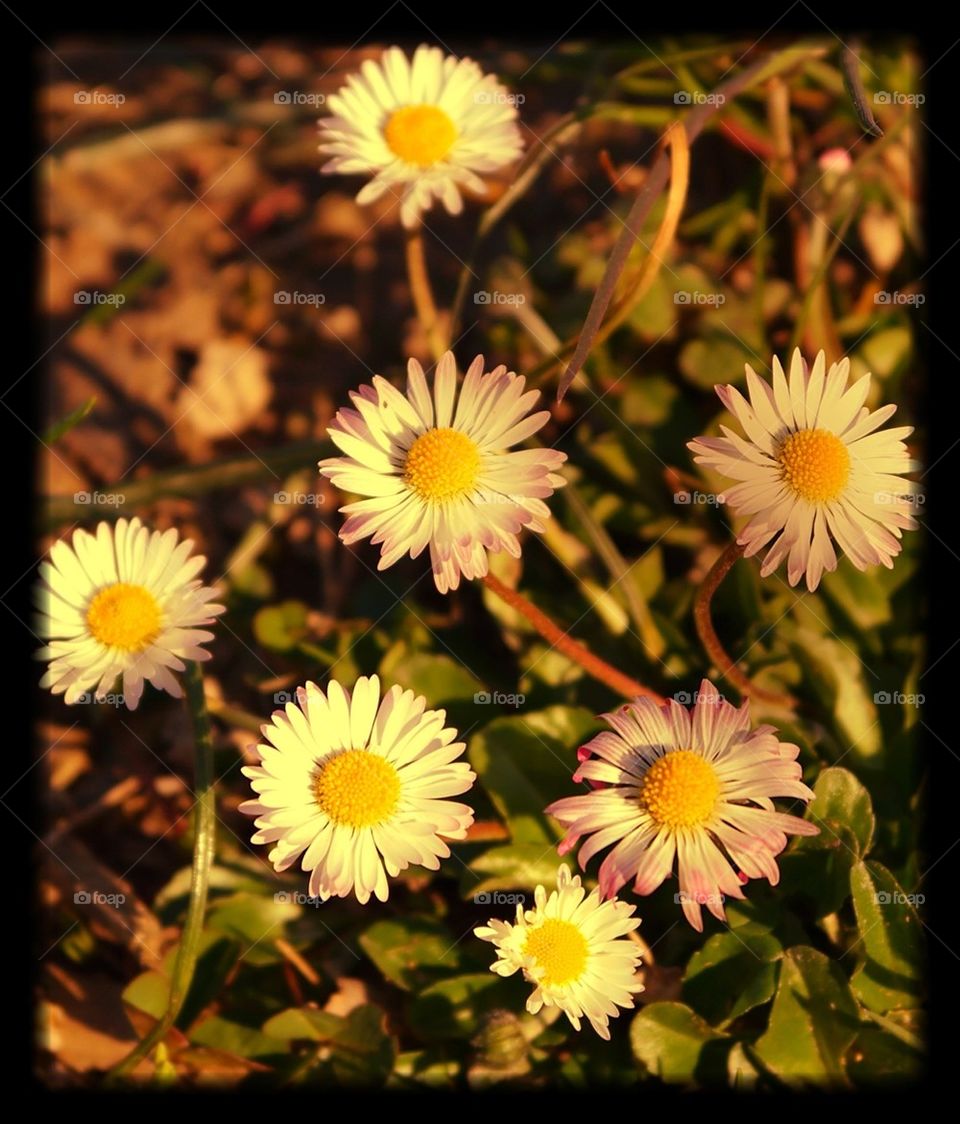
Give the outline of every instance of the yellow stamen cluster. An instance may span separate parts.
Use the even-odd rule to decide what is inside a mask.
[[[798,496],[812,503],[824,503],[836,499],[846,486],[850,470],[850,454],[844,442],[834,433],[820,429],[808,429],[792,433],[782,442],[777,459],[781,469],[782,478]]]
[[[693,750],[682,749],[669,752],[655,762],[645,774],[640,791],[640,803],[657,823],[670,828],[677,828],[698,826],[706,822],[714,811],[720,791],[720,784],[713,766]]]
[[[143,586],[119,582],[101,589],[93,598],[86,612],[86,622],[92,636],[103,645],[131,652],[141,652],[154,641],[161,630],[162,616],[160,607],[152,593]]]
[[[398,109],[391,114],[384,127],[384,137],[390,150],[403,160],[421,167],[427,167],[436,163],[445,157],[457,138],[457,130],[452,120],[444,110],[432,105],[410,105]]]
[[[523,950],[525,954],[533,957],[537,967],[544,970],[540,982],[548,986],[560,986],[576,979],[582,974],[588,960],[588,944],[580,929],[572,922],[548,917],[543,923],[528,932]]]
[[[365,749],[350,749],[332,756],[322,763],[314,781],[314,794],[317,805],[334,823],[355,828],[369,827],[382,822],[390,817],[396,808],[400,794],[400,780],[396,768],[382,756]]]
[[[422,499],[431,503],[454,499],[472,490],[475,484],[480,465],[480,455],[476,444],[462,432],[449,428],[436,428],[427,431],[415,440],[408,452],[404,466],[403,479]]]

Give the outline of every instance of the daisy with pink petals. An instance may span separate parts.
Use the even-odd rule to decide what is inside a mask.
[[[737,537],[747,558],[768,547],[760,572],[767,577],[786,559],[789,584],[794,587],[804,574],[809,591],[817,589],[823,572],[837,569],[835,543],[859,571],[878,563],[890,569],[901,548],[901,531],[917,527],[911,513],[915,485],[901,477],[919,466],[910,458],[903,440],[913,427],[879,428],[897,411],[894,403],[873,411],[864,405],[871,385],[868,373],[848,388],[850,361],[846,358],[828,368],[822,350],[810,369],[796,349],[790,364],[789,381],[778,359],[774,358],[772,387],[746,365],[748,400],[733,386],[717,386],[717,394],[744,429],[744,438],[722,425],[723,438],[701,437],[689,443],[697,461],[740,483],[724,491],[732,510],[752,517]]]
[[[614,844],[599,869],[601,896],[609,899],[632,878],[635,892],[644,896],[656,890],[677,865],[679,877],[679,901],[690,924],[701,932],[703,904],[718,919],[725,920],[723,897],[743,898],[742,879],[765,877],[773,885],[780,879],[776,858],[786,845],[788,835],[815,835],[819,829],[809,821],[774,810],[773,796],[810,800],[814,793],[802,782],[797,745],[779,742],[773,726],[750,727],[748,701],[738,708],[725,701],[709,681],[704,679],[692,710],[671,699],[664,706],[642,696],[604,717],[612,729],[599,734],[584,747],[574,781],[598,784],[594,791],[556,801],[546,809],[568,829],[558,851],[566,855],[583,836],[590,836],[578,852],[581,869],[598,852]]]
[[[365,497],[340,509],[347,516],[339,536],[347,545],[368,537],[374,545],[381,544],[380,570],[386,569],[407,554],[416,559],[428,546],[435,583],[441,594],[458,587],[461,574],[469,579],[482,578],[488,571],[487,552],[505,551],[520,557],[519,534],[524,527],[541,533],[550,514],[544,500],[566,481],[556,473],[567,455],[550,448],[512,449],[543,427],[550,411],[530,412],[540,392],[525,389],[525,379],[502,365],[486,373],[482,355],[473,360],[460,386],[454,356],[448,351],[437,364],[432,391],[420,363],[410,359],[406,395],[380,376],[350,395],[354,408],[341,409],[327,432],[344,455],[320,461],[320,471],[341,489]]]

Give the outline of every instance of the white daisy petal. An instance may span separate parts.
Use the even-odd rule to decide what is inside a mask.
[[[322,898],[355,896],[362,905],[371,899],[388,900],[388,875],[394,877],[413,862],[435,870],[450,851],[442,838],[463,839],[474,817],[471,807],[446,798],[468,791],[476,776],[465,762],[457,760],[465,747],[452,728],[443,728],[443,711],[425,711],[425,699],[394,685],[381,697],[378,677],[359,678],[351,693],[332,680],[325,691],[311,682],[297,691],[297,703],[290,703],[262,728],[266,742],[258,745],[259,764],[242,768],[257,798],[241,805],[240,811],[255,817],[254,844],[275,843],[269,857],[277,871],[287,870],[298,858],[302,869],[309,872],[308,893]]]
[[[357,409],[341,409],[329,429],[332,440],[346,455],[320,461],[319,470],[339,488],[367,497],[340,508],[346,518],[339,535],[348,545],[365,538],[382,548],[378,568],[384,570],[406,555],[417,558],[428,546],[435,583],[442,594],[458,587],[461,575],[472,581],[488,573],[487,552],[520,555],[519,533],[525,528],[542,533],[549,510],[543,501],[565,482],[556,472],[567,456],[556,449],[510,449],[546,424],[550,412],[529,413],[539,392],[524,392],[525,380],[501,366],[485,374],[482,355],[473,360],[459,389],[454,356],[448,351],[437,364],[432,395],[420,363],[409,361],[406,396],[380,376],[351,396]]]
[[[217,593],[194,578],[207,561],[201,556],[191,556],[192,541],[180,541],[176,530],[151,531],[137,518],[101,522],[93,535],[82,529],[75,531],[71,546],[59,541],[51,550],[51,564],[42,566],[39,590],[40,616],[37,634],[52,642],[37,655],[50,661],[43,683],[72,706],[91,691],[101,700],[120,683],[122,701],[130,710],[137,709],[146,682],[179,698],[183,691],[173,673],[184,671],[184,659],[200,661],[210,657],[202,645],[213,638],[205,628],[225,607],[212,602]]]
[[[544,1007],[554,1007],[564,1012],[576,1031],[585,1016],[601,1038],[609,1040],[609,1019],[634,1006],[634,996],[644,989],[636,972],[640,962],[639,946],[627,936],[641,923],[633,915],[635,906],[615,900],[602,901],[597,889],[587,896],[579,876],[571,876],[567,866],[559,867],[557,885],[548,895],[544,885],[536,886],[533,909],[518,908],[514,923],[494,919],[473,931],[475,936],[496,946],[497,958],[489,970],[503,977],[519,971],[534,988],[525,1006],[534,1014]]]
[[[568,829],[558,849],[564,855],[586,837],[578,856],[582,867],[602,849],[613,845],[599,869],[599,894],[608,900],[632,879],[634,892],[645,895],[657,890],[677,864],[680,892],[677,898],[689,923],[702,929],[702,906],[722,921],[725,897],[742,898],[742,877],[777,877],[775,856],[784,848],[788,834],[813,834],[818,829],[806,820],[774,811],[772,797],[811,800],[813,793],[803,782],[797,746],[779,743],[773,726],[750,727],[747,703],[738,709],[727,702],[708,680],[702,680],[692,715],[681,721],[676,703],[661,706],[643,697],[604,717],[613,729],[599,734],[579,751],[582,762],[573,779],[594,778],[603,787],[554,802],[546,810]]]
[[[795,349],[788,380],[778,359],[773,359],[772,387],[747,366],[748,402],[733,386],[717,387],[719,397],[744,428],[745,438],[722,425],[723,438],[702,437],[688,443],[696,461],[737,482],[724,493],[731,510],[752,518],[737,536],[747,558],[768,547],[760,572],[767,577],[786,559],[788,583],[793,587],[805,576],[808,590],[816,591],[823,573],[837,569],[835,542],[859,570],[877,562],[889,567],[900,550],[899,531],[916,526],[904,498],[916,487],[901,476],[917,468],[902,440],[912,432],[911,427],[881,428],[897,409],[892,403],[872,412],[864,406],[871,379],[867,374],[847,389],[850,366],[848,358],[827,368],[822,350],[810,369]]]
[[[459,213],[463,205],[460,187],[481,193],[484,185],[477,173],[492,172],[511,164],[523,149],[514,100],[493,76],[485,76],[472,60],[445,57],[439,48],[421,45],[409,61],[399,47],[388,47],[378,63],[368,59],[327,102],[332,114],[320,122],[320,151],[330,158],[322,166],[323,173],[364,174],[372,177],[356,196],[359,203],[369,203],[389,192],[400,201],[401,222],[410,229],[419,223],[422,213],[438,201],[452,214]]]

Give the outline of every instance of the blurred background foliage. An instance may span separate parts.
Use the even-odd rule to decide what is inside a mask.
[[[197,538],[228,597],[206,682],[217,731],[219,844],[199,968],[185,1008],[156,1061],[137,1070],[149,1082],[477,1087],[671,1082],[765,1088],[813,1084],[860,1088],[916,1076],[923,1058],[922,860],[917,839],[923,778],[915,743],[923,652],[916,573],[921,535],[908,535],[894,570],[859,574],[845,561],[810,595],[741,561],[714,600],[717,629],[760,684],[798,697],[797,713],[753,706],[798,745],[821,834],[788,847],[780,887],[755,884],[700,936],[682,921],[671,880],[637,906],[647,952],[640,1006],[614,1022],[611,1045],[547,1012],[525,1015],[526,984],[489,973],[490,952],[470,931],[556,875],[558,828],[542,808],[572,790],[576,751],[619,699],[545,644],[516,614],[477,585],[440,598],[421,559],[377,574],[373,550],[338,545],[338,497],[314,470],[333,411],[374,371],[399,381],[408,355],[427,356],[404,276],[402,231],[389,202],[358,208],[353,180],[320,177],[314,137],[319,95],[333,92],[371,49],[168,44],[130,68],[140,48],[71,42],[57,49],[91,88],[124,96],[122,103],[77,103],[78,83],[51,70],[38,109],[53,150],[40,162],[46,253],[42,305],[52,346],[45,363],[44,548],[79,522],[136,514]],[[527,539],[522,562],[497,556],[493,569],[604,658],[665,695],[688,696],[709,671],[689,616],[697,584],[731,536],[730,513],[697,499],[723,490],[695,470],[684,443],[725,420],[712,390],[800,344],[875,375],[869,406],[899,402],[898,421],[913,423],[924,375],[914,348],[924,253],[918,203],[919,60],[908,42],[871,42],[861,71],[872,101],[883,138],[865,137],[844,86],[837,43],[825,39],[793,66],[722,107],[691,151],[690,187],[677,236],[646,295],[593,355],[569,396],[554,405],[557,343],[576,335],[664,128],[756,52],[751,43],[689,36],[617,47],[565,42],[544,56],[495,44],[469,51],[524,99],[519,116],[540,175],[473,254],[475,218],[510,187],[508,172],[459,219],[430,212],[427,251],[439,305],[447,310],[462,275],[468,288],[456,351],[462,367],[478,352],[540,380],[554,416],[541,437],[567,452],[569,486],[555,496],[548,534]],[[139,712],[41,701],[43,797],[40,1072],[53,1084],[87,1082],[122,1057],[162,1012],[190,882],[190,725],[177,703],[150,693]],[[303,876],[273,873],[236,806],[248,795],[240,771],[260,724],[300,683],[376,672],[446,708],[468,743],[478,822],[438,873],[406,871],[384,905],[307,901]],[[664,215],[655,205],[630,261],[641,264]],[[74,900],[91,889],[125,898],[118,907]]]

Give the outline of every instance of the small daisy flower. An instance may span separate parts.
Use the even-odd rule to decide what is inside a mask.
[[[534,1015],[544,1006],[562,1009],[576,1030],[580,1030],[580,1019],[585,1016],[602,1039],[609,1040],[609,1018],[619,1016],[619,1008],[633,1008],[634,994],[644,989],[635,971],[641,961],[637,943],[624,937],[639,926],[641,920],[632,916],[636,907],[618,900],[602,902],[596,889],[587,896],[579,875],[573,877],[566,866],[559,867],[556,889],[548,894],[542,884],[535,888],[535,908],[526,911],[518,904],[514,924],[491,918],[487,925],[474,930],[475,936],[496,945],[497,957],[490,970],[504,977],[521,970],[534,989],[525,1006]]]
[[[341,408],[327,433],[345,455],[320,461],[320,472],[341,489],[367,497],[340,509],[347,516],[339,536],[347,545],[369,536],[373,544],[382,544],[378,569],[386,569],[407,553],[414,559],[429,545],[434,580],[441,594],[458,587],[461,573],[470,580],[487,574],[487,553],[505,550],[515,557],[521,555],[517,536],[523,527],[541,533],[550,512],[543,500],[566,482],[556,472],[567,456],[560,451],[543,448],[511,451],[511,447],[537,432],[551,416],[547,410],[529,414],[540,392],[524,391],[525,379],[500,366],[486,374],[482,355],[473,360],[457,395],[458,375],[453,355],[448,351],[437,364],[432,396],[420,363],[409,360],[406,396],[380,376],[350,395],[355,409]]]
[[[302,870],[310,872],[309,894],[324,899],[354,895],[362,905],[374,894],[381,902],[388,899],[387,875],[394,876],[413,863],[434,871],[451,852],[442,838],[462,840],[474,818],[471,807],[445,799],[467,791],[476,779],[468,764],[456,760],[465,748],[455,729],[444,726],[444,710],[425,710],[425,698],[394,685],[381,700],[378,676],[358,678],[352,694],[332,680],[325,691],[311,682],[297,691],[297,703],[290,702],[261,728],[267,743],[256,746],[261,763],[243,768],[257,797],[240,805],[240,811],[256,817],[253,844],[275,844],[269,855],[276,871],[284,871],[299,859]]]
[[[438,198],[452,215],[462,211],[461,189],[482,193],[485,185],[477,173],[492,172],[514,161],[523,147],[512,98],[494,76],[485,75],[473,60],[443,55],[439,48],[420,45],[410,61],[398,46],[386,49],[379,64],[368,59],[327,102],[333,115],[321,120],[320,151],[332,157],[322,166],[322,172],[373,175],[357,197],[358,204],[371,203],[389,190],[401,199],[401,220],[408,229],[416,226],[420,215]]]
[[[917,527],[909,509],[914,485],[900,476],[919,467],[909,456],[903,441],[913,427],[879,430],[897,409],[893,403],[873,412],[863,405],[870,387],[869,373],[847,388],[851,364],[846,358],[827,369],[821,350],[810,370],[795,349],[788,380],[777,358],[773,360],[773,388],[746,365],[749,403],[734,386],[717,386],[717,394],[744,429],[746,439],[722,425],[724,438],[701,437],[688,444],[698,461],[739,482],[724,493],[733,510],[752,517],[737,537],[748,557],[769,546],[760,573],[768,577],[786,557],[789,584],[794,587],[805,573],[808,590],[816,590],[824,570],[833,571],[837,565],[834,541],[860,571],[877,562],[890,569],[901,548],[901,530]]]
[[[558,850],[566,855],[584,835],[591,836],[578,852],[581,868],[602,849],[615,844],[599,868],[600,895],[609,899],[631,878],[637,894],[650,895],[672,871],[675,857],[679,868],[679,900],[690,925],[702,931],[701,905],[705,905],[715,917],[724,921],[723,897],[744,898],[741,881],[762,876],[775,885],[780,876],[775,858],[785,847],[788,834],[815,835],[819,828],[804,819],[774,811],[773,796],[810,800],[814,793],[802,782],[797,745],[778,742],[773,726],[750,727],[748,701],[738,708],[725,701],[708,680],[703,681],[692,712],[672,699],[662,706],[643,696],[604,717],[613,730],[600,733],[583,748],[573,780],[597,783],[596,791],[558,800],[545,809],[568,828]]]
[[[207,562],[204,556],[192,555],[193,541],[180,542],[177,530],[151,531],[137,518],[121,519],[114,525],[101,521],[94,535],[83,529],[75,530],[71,546],[60,540],[50,550],[50,561],[40,564],[40,634],[50,642],[37,655],[50,663],[41,683],[70,704],[78,703],[93,685],[98,700],[121,678],[123,700],[129,709],[136,710],[146,681],[179,698],[184,693],[173,673],[185,670],[185,660],[204,661],[211,656],[201,645],[214,637],[199,626],[210,625],[225,607],[211,603],[217,593],[194,578]]]

